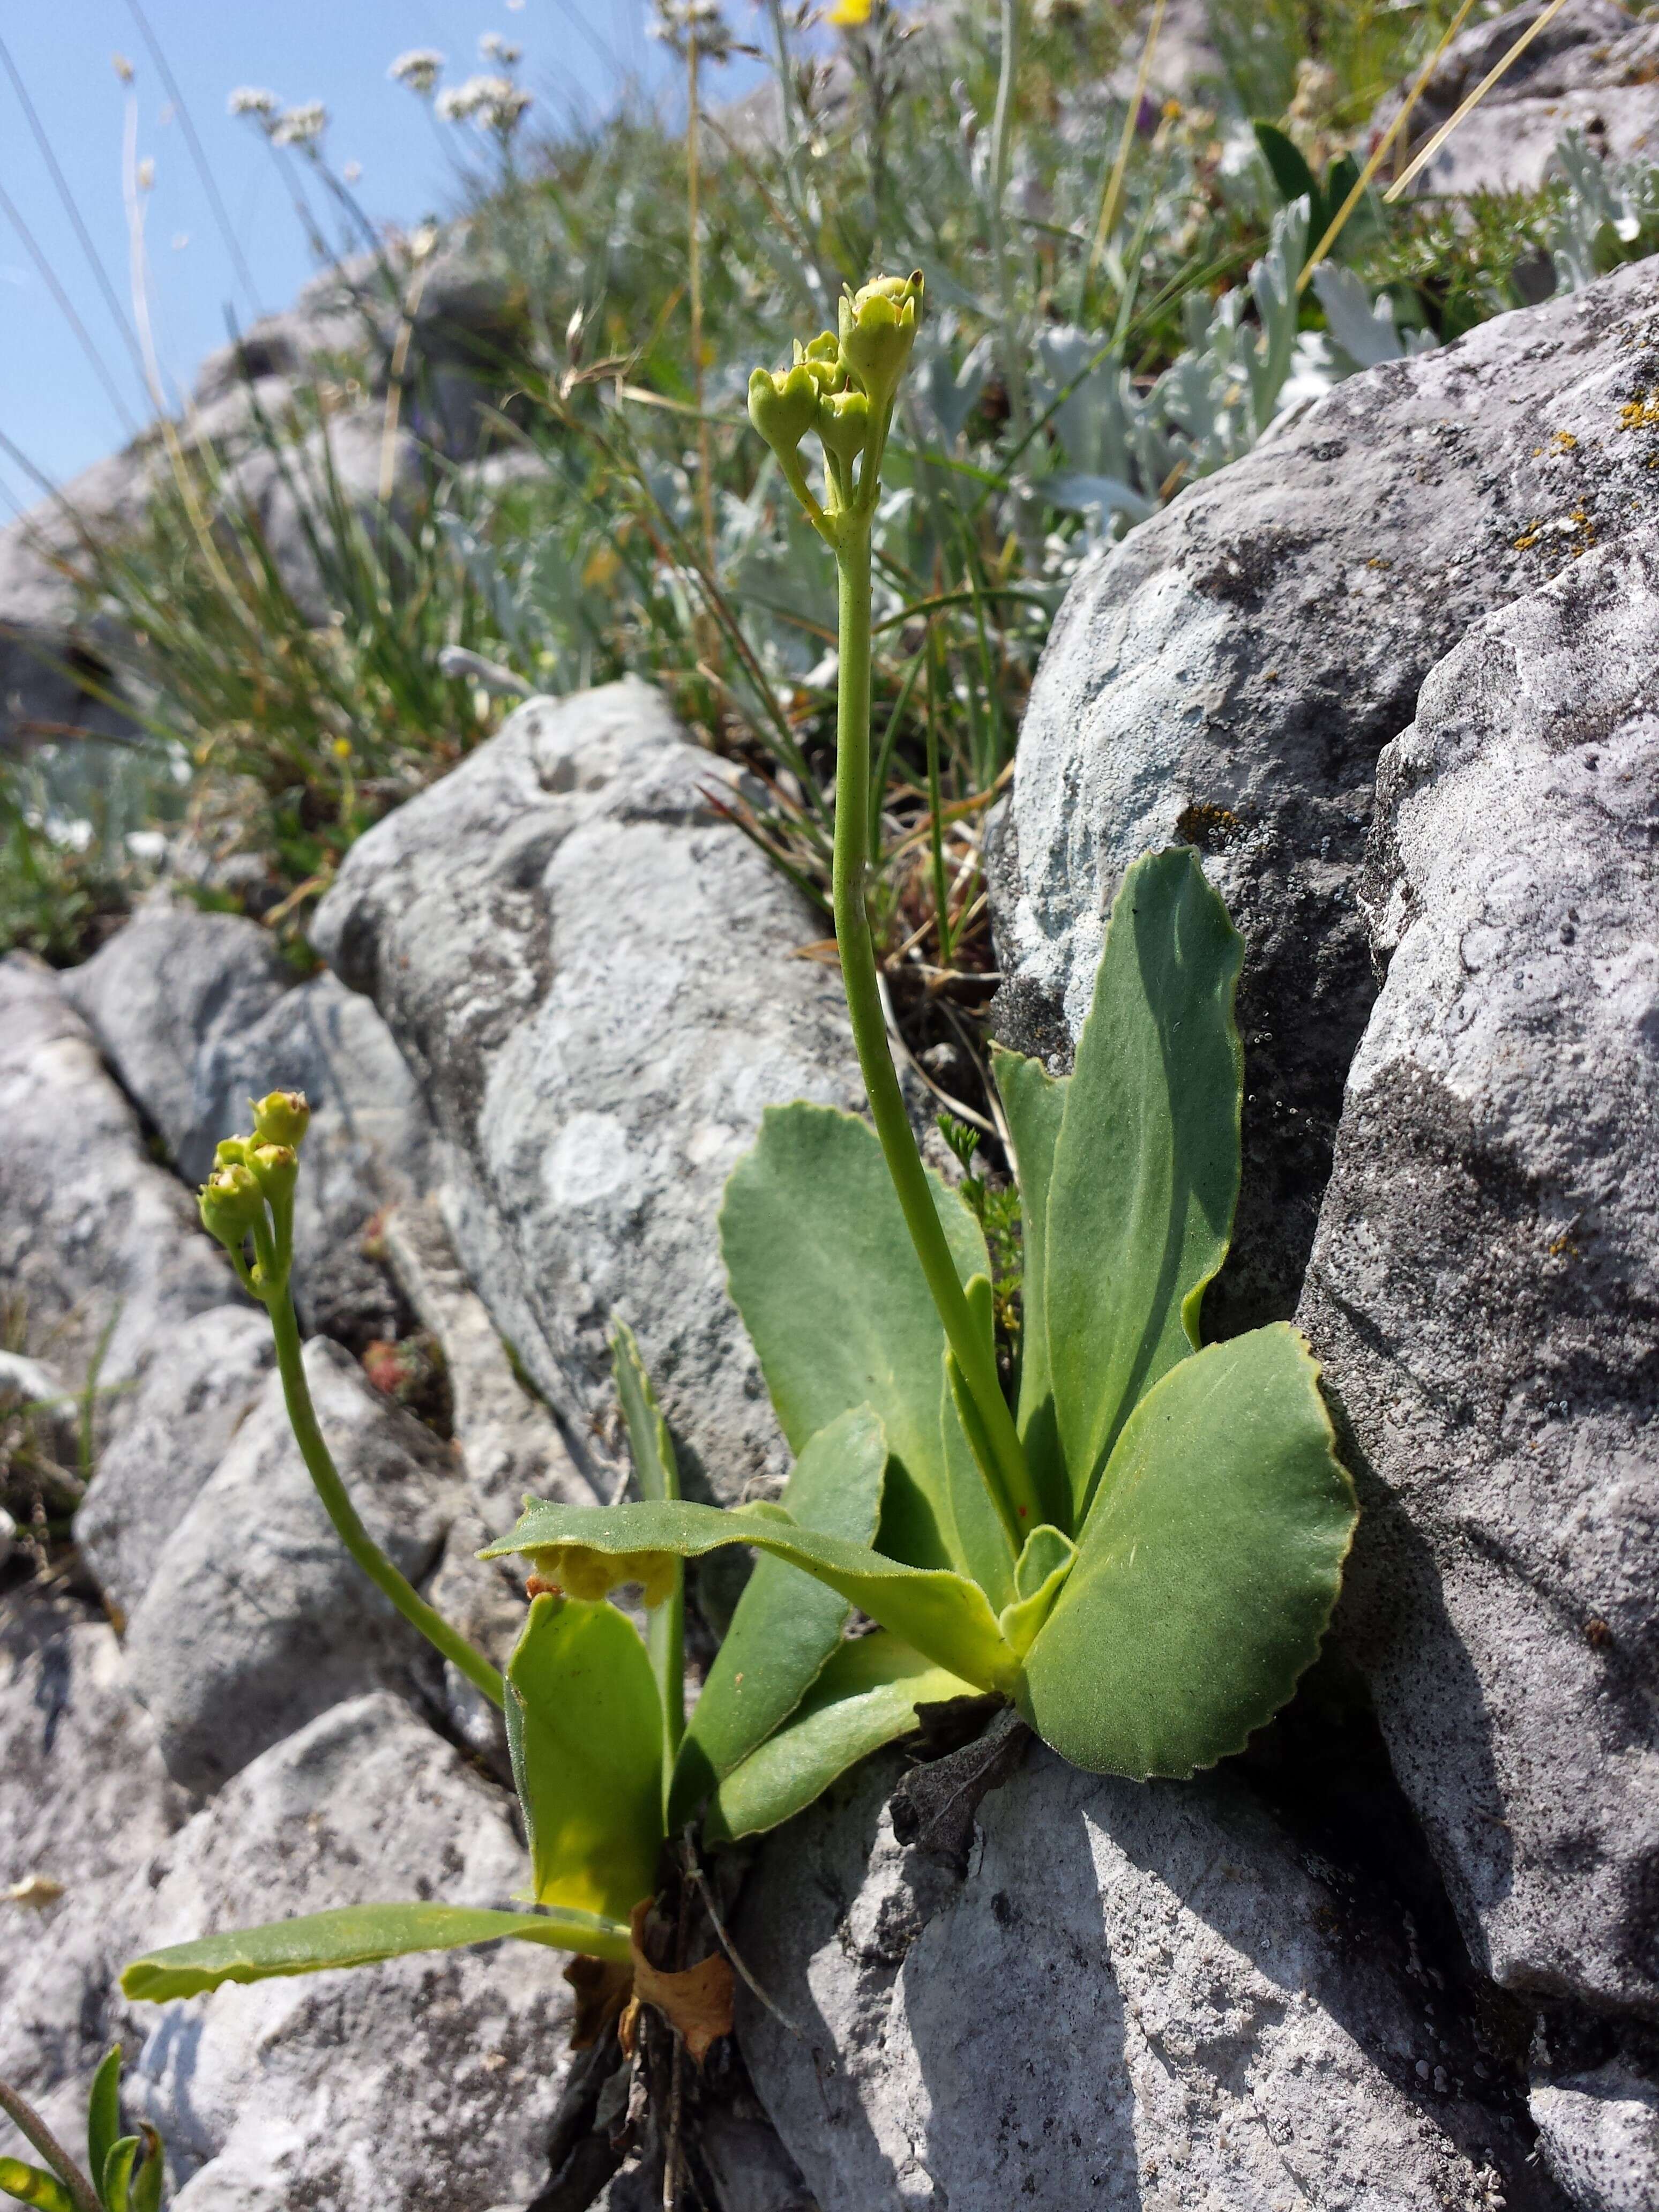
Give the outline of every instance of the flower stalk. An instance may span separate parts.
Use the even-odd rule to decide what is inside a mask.
[[[921,305],[922,281],[919,272],[907,279],[879,277],[841,301],[838,331],[795,346],[793,363],[783,371],[755,370],[748,392],[750,416],[811,521],[835,553],[837,568],[839,657],[833,911],[848,1010],[874,1125],[916,1255],[981,1429],[989,1464],[983,1469],[1017,1541],[1043,1519],[997,1370],[994,1347],[974,1325],[908,1118],[887,1036],[869,915],[872,527],[885,444]],[[808,483],[798,447],[810,428],[823,447],[826,500],[821,504]]]
[[[301,1455],[331,1521],[349,1554],[401,1615],[498,1709],[505,1703],[501,1675],[488,1659],[422,1598],[371,1539],[347,1492],[319,1424],[303,1363],[303,1347],[291,1290],[294,1205],[300,1149],[310,1116],[303,1093],[275,1091],[253,1104],[254,1134],[225,1139],[216,1147],[215,1169],[198,1196],[203,1226],[225,1248],[246,1289],[264,1305],[270,1318],[288,1415]],[[255,1255],[251,1266],[246,1254],[249,1242]]]

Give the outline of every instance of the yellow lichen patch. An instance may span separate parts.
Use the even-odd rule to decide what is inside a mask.
[[[1638,393],[1636,398],[1625,404],[1620,410],[1620,428],[1632,430],[1659,426],[1659,394]]]
[[[1559,450],[1564,453],[1576,449],[1579,441],[1575,435],[1569,431],[1559,430],[1553,434],[1553,441]]]
[[[1514,550],[1527,550],[1536,544],[1541,532],[1541,526],[1529,526],[1528,532],[1512,541]]]

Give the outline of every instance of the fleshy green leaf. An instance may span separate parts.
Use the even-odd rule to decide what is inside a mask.
[[[88,2166],[94,2185],[99,2186],[111,2151],[121,2136],[119,2112],[119,2084],[122,2064],[122,2051],[117,2045],[104,2056],[94,2075],[88,2096]]]
[[[726,1545],[744,1543],[790,1563],[823,1582],[915,1648],[981,1690],[1012,1694],[1019,1671],[977,1583],[948,1570],[917,1570],[854,1542],[795,1527],[781,1508],[751,1506],[728,1510],[684,1502],[624,1504],[607,1508],[584,1508],[532,1501],[512,1533],[481,1556],[526,1553],[542,1574],[556,1582],[565,1571],[562,1553],[569,1552],[580,1577],[616,1562],[619,1579],[635,1577],[654,1554],[697,1557]]]
[[[1022,1255],[1022,1314],[1018,1427],[1034,1486],[1045,1510],[1056,1525],[1071,1526],[1073,1504],[1060,1451],[1054,1411],[1045,1312],[1047,1208],[1053,1161],[1070,1079],[1050,1077],[1039,1061],[996,1047],[993,1053],[994,1073],[1013,1140],[1021,1200]]]
[[[1175,1364],[1196,1349],[1201,1294],[1226,1255],[1238,1186],[1243,1057],[1232,1013],[1243,943],[1190,848],[1150,854],[1129,868],[1114,904],[1090,1013],[1080,1038],[1055,1144],[1046,1213],[1044,1313],[1059,1434],[1074,1500],[1068,1526],[1077,1533],[1108,1455],[1136,1402]]]
[[[766,1109],[757,1141],[729,1178],[720,1218],[721,1244],[732,1292],[755,1346],[781,1428],[798,1455],[812,1436],[849,1409],[868,1402],[884,1420],[890,1454],[880,1543],[888,1555],[920,1567],[966,1566],[951,1551],[951,1520],[938,1415],[940,1364],[945,1340],[877,1138],[861,1120],[830,1109],[799,1103]],[[982,1233],[961,1199],[930,1177],[941,1222],[963,1284],[988,1267]]]
[[[883,1631],[842,1644],[793,1718],[725,1778],[713,1798],[704,1830],[710,1841],[733,1839],[771,1829],[811,1803],[838,1777],[865,1757],[916,1728],[916,1706],[974,1694],[975,1686],[933,1664]]]
[[[673,1499],[680,1496],[678,1463],[671,1437],[641,1359],[635,1338],[626,1324],[616,1320],[611,1340],[614,1379],[629,1435],[636,1481],[643,1498]],[[647,1647],[658,1690],[663,1724],[659,1769],[665,1794],[684,1728],[684,1593],[683,1564],[676,1566],[668,1595],[647,1611]]]
[[[100,2168],[94,2165],[94,2174],[101,2171],[100,2197],[107,2212],[131,2212],[131,2191],[133,2169],[142,2147],[142,2140],[137,2134],[120,2138],[111,2145]]]
[[[1048,1742],[1072,1763],[1091,1771],[1182,1778],[1235,1751],[1285,1702],[1316,1652],[1333,1609],[1356,1516],[1352,1482],[1334,1455],[1333,1433],[1306,1343],[1288,1324],[1275,1324],[1201,1351],[1173,1368],[1139,1404],[1121,1432],[1079,1542],[1077,1562],[1027,1657],[1021,1709]]]
[[[41,2208],[41,2212],[76,2212],[74,2201],[61,2183],[49,2172],[21,2160],[0,2156],[0,2191],[23,2204]]]
[[[130,2212],[160,2212],[163,2172],[162,2142],[154,2129],[147,2126],[142,2129],[145,2154],[132,2184]]]
[[[956,1552],[986,1594],[994,1609],[1000,1610],[1012,1596],[1014,1551],[1000,1504],[987,1483],[981,1456],[969,1441],[966,1424],[978,1425],[978,1417],[953,1356],[947,1346],[944,1354],[939,1418]]]
[[[672,1832],[691,1817],[713,1787],[751,1753],[795,1709],[839,1645],[853,1609],[843,1595],[775,1558],[763,1557],[756,1563],[686,1730],[670,1794],[669,1826]],[[887,1452],[882,1425],[867,1407],[859,1407],[818,1431],[800,1455],[780,1501],[797,1525],[868,1546],[878,1525]]]
[[[1076,1547],[1059,1529],[1046,1525],[1034,1531],[1023,1550],[1015,1574],[1017,1597],[998,1615],[1000,1631],[1012,1649],[1023,1659],[1047,1620],[1075,1564]]]
[[[654,1892],[657,1856],[664,1835],[660,1703],[650,1660],[633,1624],[614,1605],[538,1595],[506,1671],[506,1717],[514,1772],[526,1824],[536,1901],[624,1922],[635,1904]],[[677,1512],[684,1509],[655,1501],[632,1510]]]
[[[1254,123],[1253,131],[1281,201],[1287,204],[1302,197],[1309,198],[1310,212],[1310,238],[1316,240],[1323,225],[1318,222],[1322,205],[1319,187],[1304,156],[1289,137],[1277,126],[1262,119]]]
[[[227,1983],[249,1984],[270,1978],[369,1965],[414,1953],[444,1950],[505,1939],[523,1941],[623,1962],[630,1957],[629,1927],[585,1913],[566,1911],[536,1915],[407,1901],[346,1907],[170,1947],[131,1961],[121,1974],[121,1988],[130,1999],[159,2002],[208,1993]]]

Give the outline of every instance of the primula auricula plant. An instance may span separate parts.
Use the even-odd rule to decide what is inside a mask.
[[[839,330],[797,346],[791,366],[750,379],[750,416],[838,567],[840,671],[834,908],[848,1011],[874,1124],[803,1103],[772,1110],[728,1187],[720,1225],[728,1275],[787,1440],[833,1498],[878,1494],[874,1541],[824,1526],[791,1502],[727,1510],[660,1499],[599,1510],[533,1504],[499,1551],[522,1552],[542,1575],[592,1595],[664,1560],[740,1542],[812,1577],[881,1625],[866,1668],[934,1663],[967,1689],[1006,1696],[1051,1747],[1083,1768],[1135,1777],[1184,1776],[1236,1749],[1287,1699],[1328,1625],[1356,1512],[1306,1343],[1285,1323],[1206,1347],[1200,1340],[1202,1295],[1225,1257],[1238,1190],[1243,1058],[1232,1011],[1243,944],[1188,848],[1151,854],[1128,870],[1113,907],[1090,1010],[1068,1078],[1006,1051],[994,1064],[1014,1146],[1024,1228],[1023,1350],[1012,1404],[996,1361],[989,1257],[977,1221],[922,1165],[887,1044],[866,905],[872,521],[890,426],[921,306],[921,276],[878,279],[840,303]],[[805,1705],[766,1747],[781,1761],[799,1730],[824,1744],[869,1692],[860,1684],[837,1701],[831,1646]],[[809,432],[823,449],[822,499],[799,451]]]
[[[1022,1348],[1012,1396],[997,1364],[990,1261],[980,1222],[921,1162],[889,1050],[867,910],[871,534],[883,455],[921,305],[921,278],[880,278],[841,302],[840,325],[750,380],[750,415],[838,568],[840,659],[834,908],[846,998],[873,1122],[802,1103],[772,1109],[727,1186],[720,1225],[726,1268],[796,1465],[779,1502],[723,1510],[678,1498],[672,1449],[630,1336],[618,1329],[615,1364],[641,1498],[599,1510],[535,1502],[490,1553],[528,1558],[536,1595],[505,1682],[379,1558],[355,1519],[311,1413],[287,1283],[298,1101],[268,1098],[203,1192],[203,1216],[271,1314],[291,1418],[318,1486],[352,1552],[411,1620],[505,1709],[542,1914],[512,1916],[413,1905],[363,1908],[177,1948],[128,1968],[129,1993],[155,1996],[507,1934],[622,1959],[629,1911],[651,1890],[660,1841],[700,1814],[711,1842],[768,1830],[805,1806],[850,1765],[915,1727],[917,1706],[987,1692],[1008,1699],[1054,1750],[1089,1771],[1182,1778],[1235,1750],[1287,1699],[1328,1626],[1356,1513],[1307,1345],[1285,1323],[1204,1346],[1202,1296],[1224,1260],[1238,1192],[1243,1057],[1232,1011],[1243,944],[1189,848],[1152,854],[1128,870],[1115,902],[1072,1074],[1001,1051],[994,1064],[1014,1151],[1024,1225]],[[681,1721],[683,1562],[732,1544],[759,1558],[690,1721]],[[643,1641],[608,1593],[641,1583],[649,1623]],[[823,450],[817,489],[800,451],[809,433]],[[878,1626],[849,1638],[855,1607]]]
[[[123,2136],[120,2123],[121,2051],[118,2045],[107,2053],[94,2075],[88,2096],[86,2164],[76,2161],[40,2117],[11,2087],[0,2081],[0,2110],[47,2164],[40,2168],[21,2160],[0,2156],[0,2194],[44,2212],[160,2212],[164,2166],[161,2141],[154,2128]]]

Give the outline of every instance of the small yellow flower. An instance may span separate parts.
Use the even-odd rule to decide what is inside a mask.
[[[850,27],[860,26],[867,22],[872,14],[872,0],[838,0],[838,4],[830,12],[827,21],[839,27]]]

